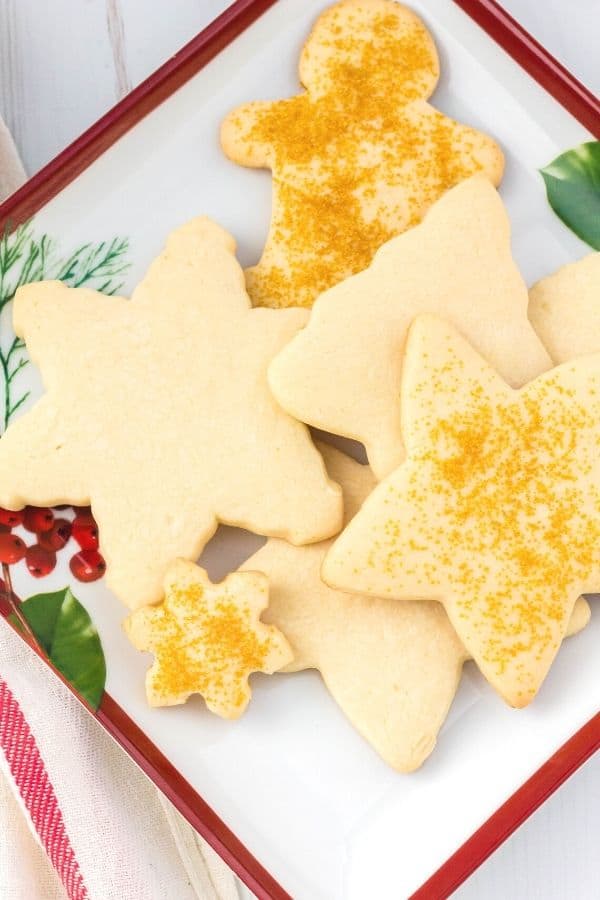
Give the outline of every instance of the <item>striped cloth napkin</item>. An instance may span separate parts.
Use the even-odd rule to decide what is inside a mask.
[[[0,846],[0,900],[199,900],[240,900],[235,880],[230,870],[185,821],[37,657],[0,617]],[[0,201],[24,182],[25,174],[8,131],[0,118]]]

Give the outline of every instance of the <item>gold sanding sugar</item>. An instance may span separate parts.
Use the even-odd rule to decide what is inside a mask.
[[[596,416],[556,379],[548,378],[522,397],[506,404],[492,404],[480,386],[473,386],[469,408],[432,423],[429,439],[411,457],[414,463],[404,495],[414,511],[403,529],[411,534],[409,549],[428,553],[422,570],[430,588],[444,585],[455,598],[460,618],[485,625],[483,658],[502,675],[508,662],[528,653],[538,659],[556,640],[555,623],[564,624],[570,614],[573,586],[583,583],[598,564],[600,540],[600,494],[582,480],[600,449],[598,440],[590,440],[590,432],[597,432]],[[398,541],[405,543],[399,522],[391,516],[384,524],[371,556],[371,565],[383,565],[388,574],[411,571]],[[434,496],[442,511],[440,517],[427,516]],[[432,386],[437,392],[449,389],[443,378]],[[527,682],[529,673],[522,663],[523,682]]]
[[[242,706],[245,698],[245,686],[249,673],[260,670],[268,657],[272,642],[269,637],[259,638],[252,624],[250,609],[223,596],[210,610],[203,601],[203,587],[198,584],[191,584],[183,588],[169,591],[168,602],[161,607],[161,620],[154,629],[153,651],[156,657],[156,667],[153,675],[152,686],[155,693],[162,697],[185,696],[198,691],[209,703],[228,704],[234,707]]]
[[[420,221],[427,208],[448,188],[485,167],[484,157],[478,158],[483,145],[494,146],[490,139],[440,114],[422,100],[438,76],[437,62],[427,31],[419,21],[381,12],[368,23],[359,18],[355,32],[347,15],[336,30],[336,13],[332,12],[332,22],[319,41],[317,28],[309,44],[316,43],[316,51],[304,50],[314,74],[308,92],[283,101],[258,106],[251,126],[245,131],[246,142],[270,146],[275,200],[270,239],[274,246],[285,247],[284,258],[266,261],[248,272],[248,288],[255,304],[282,306],[297,304],[310,306],[317,295],[343,278],[367,267],[378,247],[395,235]],[[241,115],[236,124],[242,130],[245,123]]]

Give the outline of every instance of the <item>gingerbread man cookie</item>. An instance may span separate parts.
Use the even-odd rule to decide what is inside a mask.
[[[15,332],[24,338],[33,360],[39,364],[47,391],[33,409],[11,425],[0,442],[0,505],[8,508],[65,503],[92,506],[100,531],[109,585],[130,609],[160,601],[166,568],[177,557],[195,560],[221,521],[299,543],[320,540],[337,532],[343,520],[341,490],[328,480],[323,463],[306,428],[284,413],[269,391],[266,374],[269,361],[305,322],[305,311],[252,309],[244,287],[243,274],[234,256],[234,239],[210,220],[200,217],[175,231],[130,300],[46,281],[19,289],[14,304]]]
[[[342,0],[319,16],[300,58],[300,79],[307,91],[285,100],[249,103],[234,110],[224,121],[221,134],[223,150],[235,163],[273,170],[273,204],[270,230],[260,262],[246,271],[248,291],[255,306],[311,306],[318,294],[350,275],[367,267],[379,245],[419,222],[429,206],[449,188],[474,173],[482,172],[497,185],[503,174],[503,155],[493,139],[440,113],[426,101],[439,81],[439,63],[433,40],[418,16],[394,0]]]

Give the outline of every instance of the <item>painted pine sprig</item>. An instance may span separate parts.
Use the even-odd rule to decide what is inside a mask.
[[[128,263],[124,263],[124,258],[129,246],[128,240],[124,238],[114,238],[110,242],[102,241],[99,245],[86,244],[79,248],[62,264],[60,270],[53,276],[73,287],[93,286],[97,290],[107,294],[114,294],[122,287],[122,283],[117,280],[128,267]]]
[[[37,236],[30,221],[11,232],[7,231],[0,237],[0,316],[13,299],[18,288],[25,284],[48,279],[57,279],[72,287],[86,286],[107,294],[115,294],[122,286],[122,277],[129,267],[127,258],[129,239],[116,237],[111,240],[97,243],[88,242],[77,248],[66,258],[59,254],[56,242],[47,234]],[[28,364],[28,359],[23,341],[15,336],[6,328],[0,329],[0,378],[3,383],[3,402],[2,431],[6,429],[11,418],[29,396],[29,391],[17,392],[19,375]],[[8,339],[4,338],[4,331],[8,332]]]
[[[30,391],[26,391],[13,401],[13,383],[21,371],[29,363],[24,351],[24,344],[20,338],[15,337],[5,353],[0,346],[0,367],[4,381],[4,430],[11,417],[30,395]]]

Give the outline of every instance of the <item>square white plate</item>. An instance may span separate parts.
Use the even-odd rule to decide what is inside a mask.
[[[84,586],[74,582],[74,590],[99,629],[108,664],[107,690],[283,887],[298,900],[363,900],[367,897],[406,897],[418,888],[528,777],[597,712],[600,706],[600,616],[579,636],[566,642],[536,702],[525,711],[509,710],[469,664],[434,754],[420,771],[407,777],[391,772],[347,722],[314,672],[254,679],[254,698],[245,717],[233,724],[211,717],[197,698],[181,708],[150,710],[145,703],[143,681],[148,659],[132,649],[119,628],[124,609],[100,582]],[[130,238],[131,264],[122,293],[129,294],[173,227],[203,212],[235,234],[242,264],[257,260],[267,231],[270,211],[270,175],[231,164],[222,154],[217,136],[224,113],[246,100],[284,97],[298,91],[297,63],[301,46],[316,15],[327,5],[323,0],[279,0],[190,80],[113,145],[34,216],[34,232],[54,236],[65,253],[84,242],[120,235]],[[528,283],[587,251],[548,208],[539,169],[563,150],[591,136],[450,0],[413,0],[410,5],[427,22],[440,52],[443,78],[431,101],[443,111],[496,137],[506,153],[507,169],[500,191],[512,218],[515,256]],[[14,569],[15,589],[23,598],[41,590],[22,565]],[[57,590],[71,579],[62,560],[42,588]],[[22,377],[39,395],[40,385],[30,366]],[[212,575],[226,574],[212,547]]]

